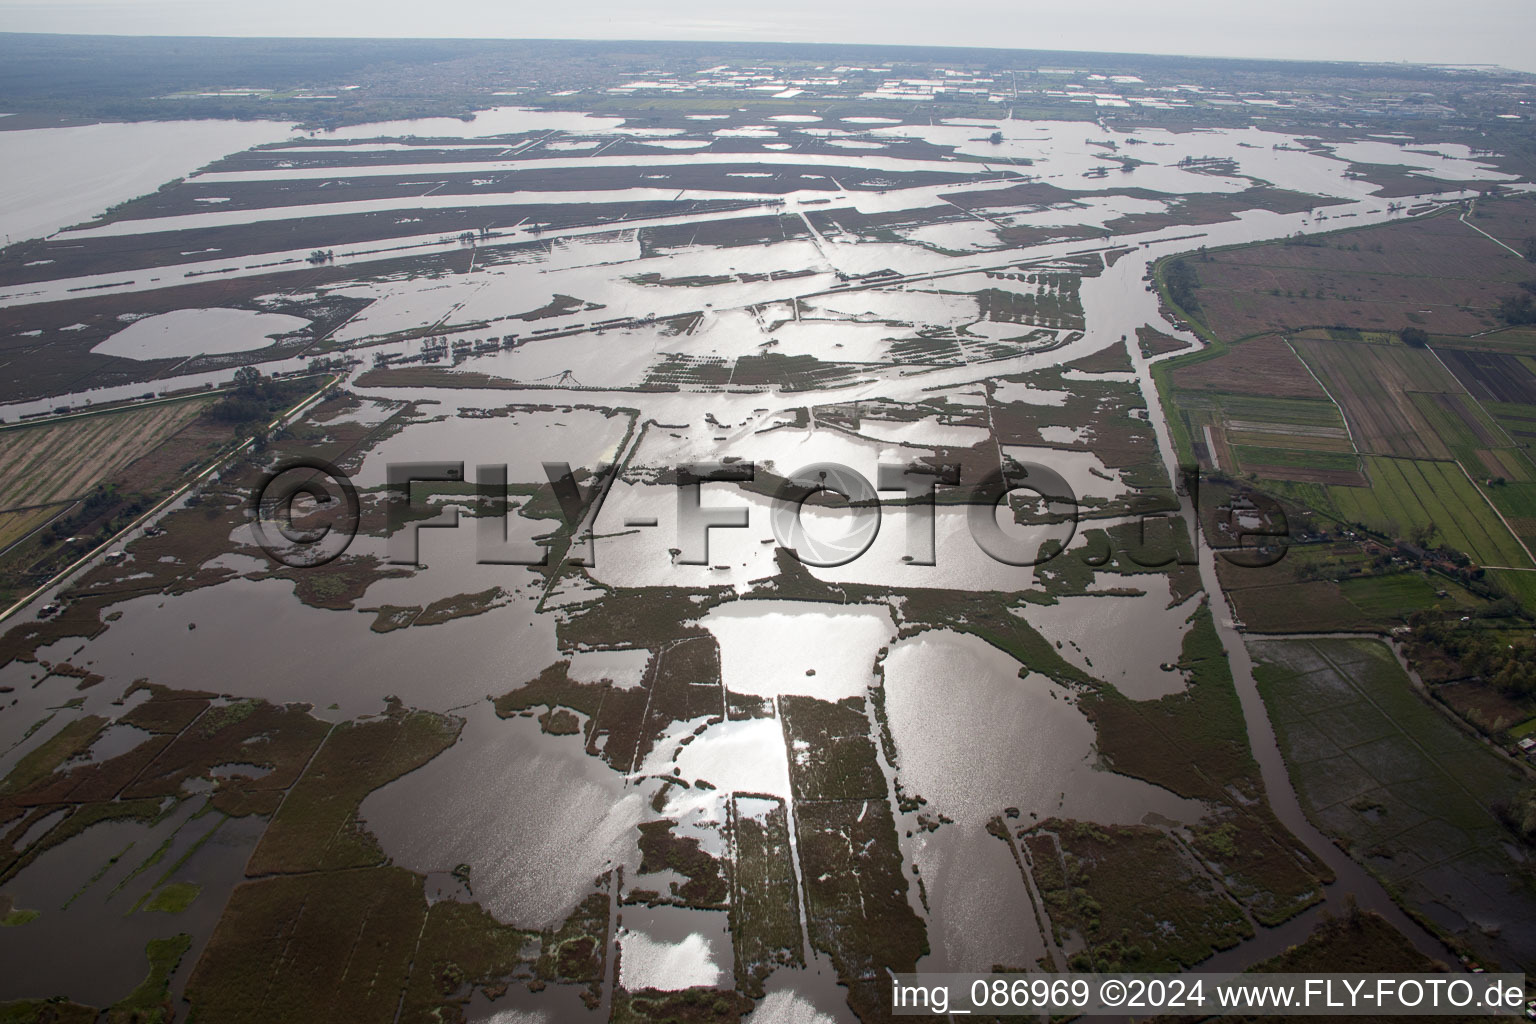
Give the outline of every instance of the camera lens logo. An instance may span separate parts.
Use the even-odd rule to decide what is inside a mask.
[[[348,477],[336,466],[319,458],[303,458],[289,462],[268,473],[253,494],[253,531],[258,544],[271,559],[289,567],[311,568],[326,564],[346,551],[360,527],[360,505],[357,491]]]

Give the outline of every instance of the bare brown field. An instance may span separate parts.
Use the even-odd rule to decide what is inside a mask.
[[[1190,347],[1181,340],[1147,326],[1137,327],[1137,338],[1144,357],[1150,358],[1167,353],[1180,351]]]
[[[1312,399],[1325,399],[1326,395],[1283,338],[1276,336],[1265,336],[1241,343],[1219,357],[1179,368],[1172,373],[1172,381],[1179,389]]]
[[[85,494],[98,483],[108,479],[194,421],[207,405],[207,400],[192,399],[20,428],[0,432],[0,508],[12,509],[58,502]]]
[[[1284,633],[1304,631],[1331,631],[1371,629],[1374,623],[1345,599],[1336,583],[1321,581],[1282,583],[1233,589],[1228,581],[1228,573],[1223,565],[1218,568],[1236,611],[1246,630],[1257,633]]]
[[[0,553],[26,536],[32,531],[43,525],[66,508],[68,503],[61,503],[20,509],[13,509],[0,512]]]
[[[1415,324],[1437,334],[1466,335],[1498,326],[1493,308],[1530,274],[1529,264],[1448,214],[1323,237],[1241,248],[1186,261],[1198,278],[1199,315],[1218,336],[1229,341],[1268,332],[1320,325],[1396,331]]]
[[[1477,227],[1523,253],[1526,240],[1536,236],[1536,202],[1528,194],[1494,199],[1480,199],[1475,205],[1469,220]]]
[[[1357,446],[1365,452],[1431,459],[1450,459],[1450,450],[1409,395],[1414,392],[1459,394],[1464,390],[1428,350],[1333,341],[1299,341],[1297,347],[1327,382],[1346,415]]]

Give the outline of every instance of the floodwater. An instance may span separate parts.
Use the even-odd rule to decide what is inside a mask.
[[[794,694],[834,701],[864,694],[872,682],[876,653],[894,636],[895,628],[889,609],[883,606],[835,606],[788,601],[739,601],[711,610],[701,622],[720,643],[722,679],[732,692],[767,697]]]
[[[124,998],[142,981],[149,968],[143,952],[146,941],[185,932],[194,937],[184,968],[198,958],[223,910],[229,891],[239,882],[265,823],[260,818],[226,819],[216,814],[193,820],[201,802],[189,799],[164,820],[151,826],[126,821],[97,824],[75,839],[48,850],[4,887],[19,907],[41,911],[40,916],[22,927],[0,928],[0,958],[7,966],[0,974],[0,999],[39,998],[65,993],[77,1001],[102,1007]],[[171,867],[176,866],[165,880],[200,885],[204,891],[180,914],[134,910],[140,899],[149,895]],[[165,841],[170,843],[159,862],[140,871],[141,866]],[[184,864],[177,865],[205,835],[209,837]],[[174,987],[178,996],[187,971],[180,971]]]
[[[0,193],[0,229],[8,244],[46,235],[91,218],[107,208],[150,192],[168,180],[188,174],[222,156],[290,137],[291,128],[274,122],[188,121],[114,123],[0,132],[0,180],[5,181]]]
[[[463,462],[467,479],[473,479],[476,465],[506,465],[508,483],[539,484],[548,482],[542,463],[566,463],[575,471],[595,471],[599,465],[613,461],[628,424],[628,417],[587,408],[489,410],[501,415],[453,415],[428,404],[423,410],[424,420],[413,422],[369,451],[353,480],[360,487],[375,487],[385,484],[388,465],[425,462]]]
[[[1149,820],[1196,821],[1206,808],[1144,782],[1097,769],[1093,727],[1074,704],[1071,692],[1021,668],[1018,662],[974,636],[933,629],[894,644],[884,659],[885,703],[896,754],[895,774],[905,794],[927,801],[917,815],[905,815],[903,851],[921,876],[928,902],[929,940],[934,952],[919,965],[924,970],[987,970],[995,963],[1026,970],[1046,951],[1020,871],[1006,843],[985,830],[992,819],[1023,823],[1057,817],[1111,824],[1133,824]],[[932,832],[918,827],[923,816],[953,819]]]
[[[1034,673],[1022,676],[1020,663],[975,636],[933,629],[893,644],[883,662],[887,712],[897,752],[896,772],[907,792],[926,797],[933,812],[946,814],[962,825],[981,826],[1010,806],[1040,818],[1057,816],[1110,824],[1140,822],[1150,812],[1172,820],[1196,821],[1204,812],[1201,805],[1144,782],[1098,769],[1092,726],[1073,701],[1071,692]]]
[[[578,112],[546,111],[510,106],[480,110],[469,119],[443,117],[362,124],[321,132],[311,133],[312,137],[338,141],[389,138],[454,138],[475,139],[532,132],[560,132],[593,133],[619,131],[624,123],[622,118],[588,115]]]
[[[268,347],[279,337],[309,327],[310,321],[300,317],[227,308],[176,310],[139,319],[92,348],[92,353],[141,360],[241,352]]]
[[[651,989],[674,991],[695,987],[734,988],[731,945],[726,912],[667,906],[626,906],[621,910],[623,922],[617,940],[621,955],[620,983],[629,992]]]
[[[1163,668],[1178,662],[1191,615],[1201,596],[1190,597],[1181,605],[1170,606],[1167,577],[1158,573],[1120,577],[1101,577],[1100,584],[1145,589],[1147,596],[1133,597],[1102,595],[1059,597],[1054,605],[1027,604],[1013,610],[1059,649],[1064,658],[1134,700],[1152,700],[1184,690],[1187,682],[1182,672]]]
[[[847,152],[804,155],[764,141],[765,153],[681,153],[708,143],[578,114],[498,108],[467,122],[441,118],[345,129],[334,140],[427,136],[468,139],[544,131],[565,155],[538,160],[538,168],[633,167],[655,171],[711,164],[817,165],[799,192],[675,191],[660,185],[562,196],[590,206],[675,196],[680,209],[645,223],[663,227],[816,209],[873,213],[935,207],[957,184],[848,191],[834,180],[847,169],[972,174],[1018,168],[1079,194],[1135,186],[1164,198],[1082,195],[1080,204],[1022,210],[984,206],[971,220],[909,231],[906,244],[830,232],[763,245],[643,247],[634,222],[546,233],[542,252],[491,259],[537,236],[524,228],[480,246],[471,272],[434,279],[363,281],[368,261],[390,246],[425,255],[461,249],[457,241],[422,235],[336,248],[338,268],[359,267],[339,293],[377,301],[332,337],[347,345],[430,325],[452,341],[515,333],[522,344],[461,366],[518,386],[494,392],[376,389],[368,397],[438,401],[441,421],[414,424],[367,454],[358,483],[380,483],[387,461],[508,462],[515,481],[540,481],[542,460],[588,466],[617,457],[628,420],[570,406],[632,407],[644,432],[593,528],[601,537],[590,583],[564,583],[552,603],[599,596],[598,586],[731,585],[743,592],[777,571],[769,501],[720,483],[704,487],[705,505],[747,507],[750,528],[712,531],[708,565],[675,564],[677,489],[656,481],[676,463],[734,456],[786,471],[814,462],[839,461],[874,479],[879,462],[909,462],[938,445],[975,445],[986,432],[929,417],[906,423],[865,419],[858,434],[798,423],[797,411],[822,402],[883,398],[976,407],[985,380],[1086,357],[1149,323],[1169,330],[1142,280],[1150,260],[1175,251],[1326,230],[1307,214],[1250,213],[1227,223],[952,257],[936,249],[979,250],[999,227],[1105,224],[1118,215],[1159,212],[1181,197],[1246,190],[1255,179],[1352,202],[1335,210],[1362,225],[1392,218],[1370,184],[1344,178],[1348,160],[1386,162],[1465,180],[1497,177],[1464,149],[1408,150],[1379,141],[1303,153],[1277,132],[1138,133],[1144,147],[1096,125],[1006,121],[904,126],[885,118],[842,118],[874,130],[857,138],[834,129],[797,130],[788,116],[720,135],[801,141],[813,131]],[[723,800],[734,791],[790,796],[787,753],[777,718],[674,723],[631,777],[586,754],[579,736],[545,736],[532,716],[498,720],[485,697],[512,690],[558,658],[554,614],[535,614],[542,579],[519,567],[475,565],[474,522],[422,533],[422,571],[371,585],[357,606],[417,604],[500,586],[497,608],[472,618],[375,634],[372,613],[304,608],[285,581],[236,581],[180,597],[146,596],[121,603],[121,618],[88,644],[71,638],[39,653],[52,662],[74,657],[108,677],[74,714],[102,713],[131,678],[202,689],[216,664],[220,690],[310,705],[332,720],[377,712],[384,694],[466,719],[456,746],[365,800],[361,814],[395,862],[425,873],[470,863],[475,894],[500,920],[530,928],[558,923],[607,869],[636,866],[635,831],[665,775],[716,787],[670,787],[662,812],[713,852],[722,851]],[[725,686],[744,695],[864,696],[882,678],[899,782],[953,822],[931,832],[901,814],[902,855],[927,892],[931,969],[1026,965],[1044,951],[1015,862],[985,823],[1013,807],[1021,822],[1056,815],[1106,823],[1198,820],[1202,805],[1097,767],[1093,731],[1072,695],[976,637],[934,629],[898,641],[892,604],[843,606],[751,599],[712,609],[702,623],[719,642]],[[66,911],[54,909],[125,843],[152,850],[163,834],[106,824],[44,856],[7,889],[45,916],[0,938],[16,996],[53,993],[109,1003],[141,980],[143,937],[188,928],[202,947],[261,823],[228,827],[229,849],[188,862],[207,891],[180,920],[122,913],[102,895],[131,870],[128,856]],[[923,325],[1006,337],[965,291],[987,286],[980,271],[1122,245],[1142,246],[1080,287],[1088,328],[1059,347],[992,363],[928,369],[887,366],[890,340]],[[1173,605],[1163,577],[1100,577],[1096,586],[1141,588],[1145,595],[1073,597],[1014,607],[1070,661],[1139,701],[1179,692],[1186,680],[1158,664],[1176,661],[1192,604]],[[888,509],[871,550],[847,565],[808,570],[824,582],[1019,592],[1036,588],[1032,569],[996,563],[975,548],[963,509],[938,510],[936,566],[909,564],[909,511]],[[727,984],[732,960],[723,913],[625,907],[623,982],[634,987]],[[767,389],[636,391],[662,356],[728,360],[772,351],[861,364],[848,383],[810,394]],[[137,359],[249,350],[304,321],[233,310],[185,310],[131,323],[98,350]],[[1329,903],[1352,891],[1432,948],[1370,879],[1303,820],[1237,638],[1218,616],[1265,781],[1279,817],[1341,876]],[[307,255],[296,251],[13,287],[0,300],[9,305],[145,290],[184,273],[234,280]],[[751,1019],[758,1024],[809,1024],[849,1018],[828,966],[814,957],[804,971],[777,971]],[[8,743],[64,698],[53,683],[31,690],[35,666],[10,664],[0,681],[17,687],[0,739]],[[638,650],[575,652],[571,677],[628,687],[642,683],[652,655]],[[1051,462],[1086,494],[1113,499],[1124,489],[1091,454],[1019,449],[1010,454]],[[431,174],[515,172],[522,140],[462,147],[463,159]],[[684,332],[637,324],[536,341],[531,331],[703,311]],[[104,185],[36,217],[50,231],[121,198]],[[916,137],[987,161],[917,160],[868,150]],[[475,1004],[474,1016],[511,1022],[562,1019],[550,1007],[508,997],[509,1005]],[[334,168],[203,174],[209,185],[330,177]],[[659,151],[643,158],[582,155],[592,137],[633,135]],[[2,415],[143,393],[143,383],[0,409]],[[176,164],[139,192],[225,151],[210,133],[207,158],[190,143],[166,148]],[[270,211],[211,211],[170,219],[177,226],[254,223]],[[402,154],[396,163],[348,169],[348,176],[420,171],[396,142],[356,148]],[[729,196],[761,202],[753,211],[689,214],[691,200]],[[1067,395],[1003,383],[994,399],[1056,404]],[[806,510],[807,528],[834,536],[850,525],[847,512]],[[562,294],[579,299],[580,309],[533,322],[521,319]],[[1236,173],[1200,174],[1179,161],[1208,156],[1237,160]],[[0,759],[8,767],[71,717],[67,711]],[[909,279],[875,288],[847,286],[848,275],[891,271]],[[632,280],[641,271],[666,279],[730,276],[699,288]],[[88,756],[107,756],[136,737],[119,725]],[[1243,955],[1299,936],[1295,926],[1262,935]],[[481,417],[508,403],[559,405],[559,409]],[[303,651],[304,672],[274,671],[278,654]],[[441,198],[443,207],[511,201],[501,195]],[[382,538],[358,537],[352,555],[384,555]],[[1118,153],[1148,162],[1098,178]],[[62,134],[54,173],[82,143]],[[416,355],[415,340],[388,342],[378,353]],[[365,203],[338,203],[299,216],[361,211]],[[175,378],[176,385],[227,380],[227,372]],[[1150,411],[1167,459],[1166,428],[1155,400]],[[1056,428],[1048,443],[1079,443],[1073,428]],[[550,526],[516,517],[523,540]],[[86,233],[132,235],[157,221]],[[243,125],[239,130],[287,137],[285,127]],[[103,126],[144,141],[148,126]],[[382,200],[376,211],[438,204]],[[1027,529],[1012,534],[1024,549],[1042,538]],[[1002,175],[968,192],[1015,185]],[[1147,363],[1131,348],[1144,388]],[[1218,593],[1207,557],[1202,579]]]
[[[593,684],[607,682],[621,689],[628,689],[643,685],[653,656],[648,648],[636,649],[581,651],[572,655],[566,675],[574,682]]]
[[[722,821],[720,804],[725,793],[740,792],[766,794],[788,800],[790,796],[787,754],[779,721],[773,718],[755,718],[710,724],[700,733],[697,722],[677,723],[658,743],[637,775],[671,775],[675,767],[677,778],[693,783],[703,779],[716,787],[715,791],[701,789],[671,790],[663,813],[678,820],[692,816],[712,822]]]
[[[642,794],[626,790],[621,776],[585,752],[582,737],[544,735],[535,717],[497,718],[489,702],[481,701],[461,711],[467,722],[457,744],[418,770],[374,792],[363,803],[360,816],[395,862],[419,872],[452,870],[456,864],[468,863],[475,899],[502,922],[528,928],[557,926],[592,888],[593,880],[615,866],[639,867],[634,829],[641,819]]]

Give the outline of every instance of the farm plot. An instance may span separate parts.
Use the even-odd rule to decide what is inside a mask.
[[[1489,402],[1484,405],[1485,410],[1496,419],[1499,424],[1517,445],[1528,449],[1536,444],[1536,406],[1506,403]]]
[[[1264,336],[1235,345],[1220,356],[1180,367],[1172,372],[1171,378],[1175,388],[1191,391],[1232,393],[1302,399],[1326,399],[1324,392],[1284,339],[1277,336]]]
[[[1447,348],[1437,350],[1439,355],[1468,392],[1480,400],[1519,404],[1536,404],[1536,374],[1531,365],[1530,357],[1507,353],[1468,351]]]
[[[1318,390],[1316,398],[1265,397],[1217,392],[1183,391],[1175,393],[1188,430],[1210,466],[1253,473],[1265,479],[1330,484],[1364,486],[1365,482],[1346,425],[1337,407]]]
[[[1339,473],[1358,474],[1359,466],[1358,456],[1351,453],[1250,446],[1232,443],[1231,449],[1241,469],[1246,472],[1255,472],[1262,476],[1272,475],[1284,477],[1287,470],[1310,470],[1323,475]],[[1231,443],[1234,439],[1229,433],[1227,440]]]
[[[1525,785],[1523,776],[1420,699],[1388,649],[1378,641],[1340,640],[1251,641],[1258,682],[1291,776],[1310,819],[1400,894],[1408,906],[1487,960],[1518,970],[1536,962],[1536,899],[1524,881],[1528,871],[1493,809],[1494,802],[1513,800]]]
[[[14,509],[58,502],[83,495],[97,483],[111,477],[194,421],[208,403],[202,398],[71,419],[61,422],[0,431],[0,509]]]
[[[1504,434],[1469,395],[1444,392],[1411,392],[1407,395],[1423,422],[1427,424],[1434,434],[1454,452],[1461,450],[1490,449],[1507,443]]]
[[[1418,458],[1448,459],[1451,454],[1446,440],[1440,438],[1412,398],[1411,392],[1459,394],[1464,390],[1429,351],[1402,347],[1313,340],[1297,342],[1299,351],[1324,381],[1343,409],[1357,446],[1364,452]]]
[[[0,553],[12,546],[49,521],[68,507],[69,501],[56,504],[36,506],[27,508],[13,509],[0,512]]]
[[[1393,331],[1416,324],[1436,334],[1466,335],[1498,326],[1493,307],[1530,273],[1525,261],[1451,216],[1443,215],[1328,236],[1240,248],[1183,261],[1197,282],[1191,292],[1198,309],[1185,308],[1202,319],[1221,338],[1230,341],[1270,332],[1320,325],[1343,325],[1360,329]]]
[[[1529,549],[1536,549],[1536,481],[1506,480],[1503,484],[1495,483],[1484,491],[1491,502]]]
[[[1536,356],[1536,328],[1528,327],[1513,327],[1469,338],[1449,336],[1431,336],[1430,345],[1443,356],[1445,347],[1452,347],[1460,350],[1505,353],[1529,357]]]
[[[1483,565],[1531,567],[1530,556],[1500,520],[1489,503],[1456,463],[1368,456],[1364,459],[1372,485],[1368,488],[1329,486],[1325,493],[1334,513],[1344,521],[1363,524],[1367,529],[1392,537],[1407,537],[1416,528],[1434,527],[1433,544],[1446,543]]]
[[[1526,240],[1536,235],[1536,204],[1527,196],[1521,195],[1517,197],[1494,199],[1481,199],[1475,204],[1471,219],[1475,226],[1516,249],[1523,249]]]

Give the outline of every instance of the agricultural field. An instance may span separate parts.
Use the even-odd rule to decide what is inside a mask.
[[[1270,634],[1351,631],[1384,633],[1403,626],[1415,612],[1435,612],[1457,616],[1477,609],[1482,602],[1459,585],[1415,571],[1380,571],[1352,545],[1343,546],[1348,553],[1343,558],[1326,554],[1319,545],[1293,546],[1279,565],[1262,569],[1244,569],[1224,564],[1219,570],[1223,585],[1244,628],[1251,633]]]
[[[1365,331],[1395,331],[1416,326],[1434,334],[1469,335],[1500,326],[1495,308],[1530,275],[1526,261],[1463,223],[1453,211],[1435,216],[1307,239],[1219,251],[1182,261],[1194,281],[1180,306],[1206,324],[1217,337],[1228,343],[1270,332],[1339,326]],[[1533,204],[1531,200],[1508,200],[1512,204]]]
[[[100,531],[123,520],[179,484],[192,469],[204,467],[231,439],[231,427],[206,416],[214,398],[199,396],[134,408],[77,416],[61,421],[0,428],[0,558],[0,594],[13,593],[32,580],[42,580],[58,558],[81,552],[68,540],[75,534],[82,546],[104,538]]]
[[[1336,405],[1326,399],[1267,397],[1239,392],[1175,390],[1176,413],[1201,467],[1224,473],[1253,473],[1262,478],[1321,484],[1360,485],[1365,483],[1347,426]],[[1243,346],[1238,346],[1220,359],[1241,362]]]
[[[1396,295],[1402,318],[1378,324],[1342,316],[1334,326],[1260,335],[1175,360],[1161,371],[1162,388],[1177,418],[1176,436],[1203,468],[1247,478],[1273,494],[1389,540],[1453,548],[1481,566],[1532,568],[1530,543],[1536,536],[1536,471],[1530,459],[1530,436],[1536,436],[1536,408],[1526,404],[1525,384],[1536,379],[1520,329],[1468,338],[1478,324],[1442,325],[1408,345],[1403,329],[1424,321],[1412,312],[1418,291]],[[1191,284],[1191,276],[1227,274],[1261,294],[1258,268],[1285,267],[1319,273],[1356,274],[1370,261],[1393,263],[1405,282],[1430,276],[1439,288],[1477,273],[1486,281],[1513,281],[1524,272],[1489,242],[1492,254],[1462,252],[1463,232],[1481,239],[1456,217],[1446,215],[1324,237],[1314,244],[1248,247],[1181,262],[1181,272],[1166,279],[1172,291],[1197,304],[1206,286]],[[1201,307],[1200,319],[1218,338],[1238,339],[1245,329],[1223,325],[1221,307]],[[1478,211],[1523,211],[1524,200],[1480,201]],[[1340,623],[1358,621],[1348,603],[1327,599]],[[1495,578],[1519,597],[1530,588],[1507,573]],[[1256,400],[1268,407],[1267,416],[1251,407]]]
[[[1276,336],[1263,336],[1243,342],[1203,361],[1185,363],[1172,372],[1171,381],[1179,391],[1245,394],[1285,399],[1327,400],[1326,394],[1286,339]]]
[[[1435,527],[1430,539],[1448,544],[1482,565],[1532,567],[1531,555],[1507,529],[1482,494],[1456,463],[1367,456],[1364,460],[1372,485],[1367,489],[1329,486],[1326,490],[1330,510],[1343,521],[1361,524],[1384,536],[1409,537],[1416,531]]]
[[[110,479],[190,424],[205,410],[209,400],[199,398],[73,418],[63,422],[0,430],[0,511],[50,504],[83,496],[99,483]],[[160,481],[149,480],[145,484],[151,488]]]
[[[1474,472],[1483,465],[1482,452],[1497,465],[1499,448],[1509,449],[1508,438],[1431,351],[1402,346],[1311,340],[1297,343],[1344,410],[1357,449],[1366,453],[1433,459],[1461,458],[1470,463]],[[1515,451],[1505,451],[1505,457],[1517,462]]]
[[[1469,351],[1447,348],[1438,350],[1447,367],[1453,372],[1469,393],[1481,401],[1536,406],[1536,355]]]
[[[1517,799],[1530,783],[1523,772],[1445,718],[1417,694],[1385,644],[1361,640],[1251,640],[1260,689],[1292,776],[1310,818],[1398,892],[1409,908],[1459,946],[1488,964],[1523,963],[1536,933],[1536,900],[1531,894],[1528,864],[1512,855],[1511,835],[1496,809]]]

